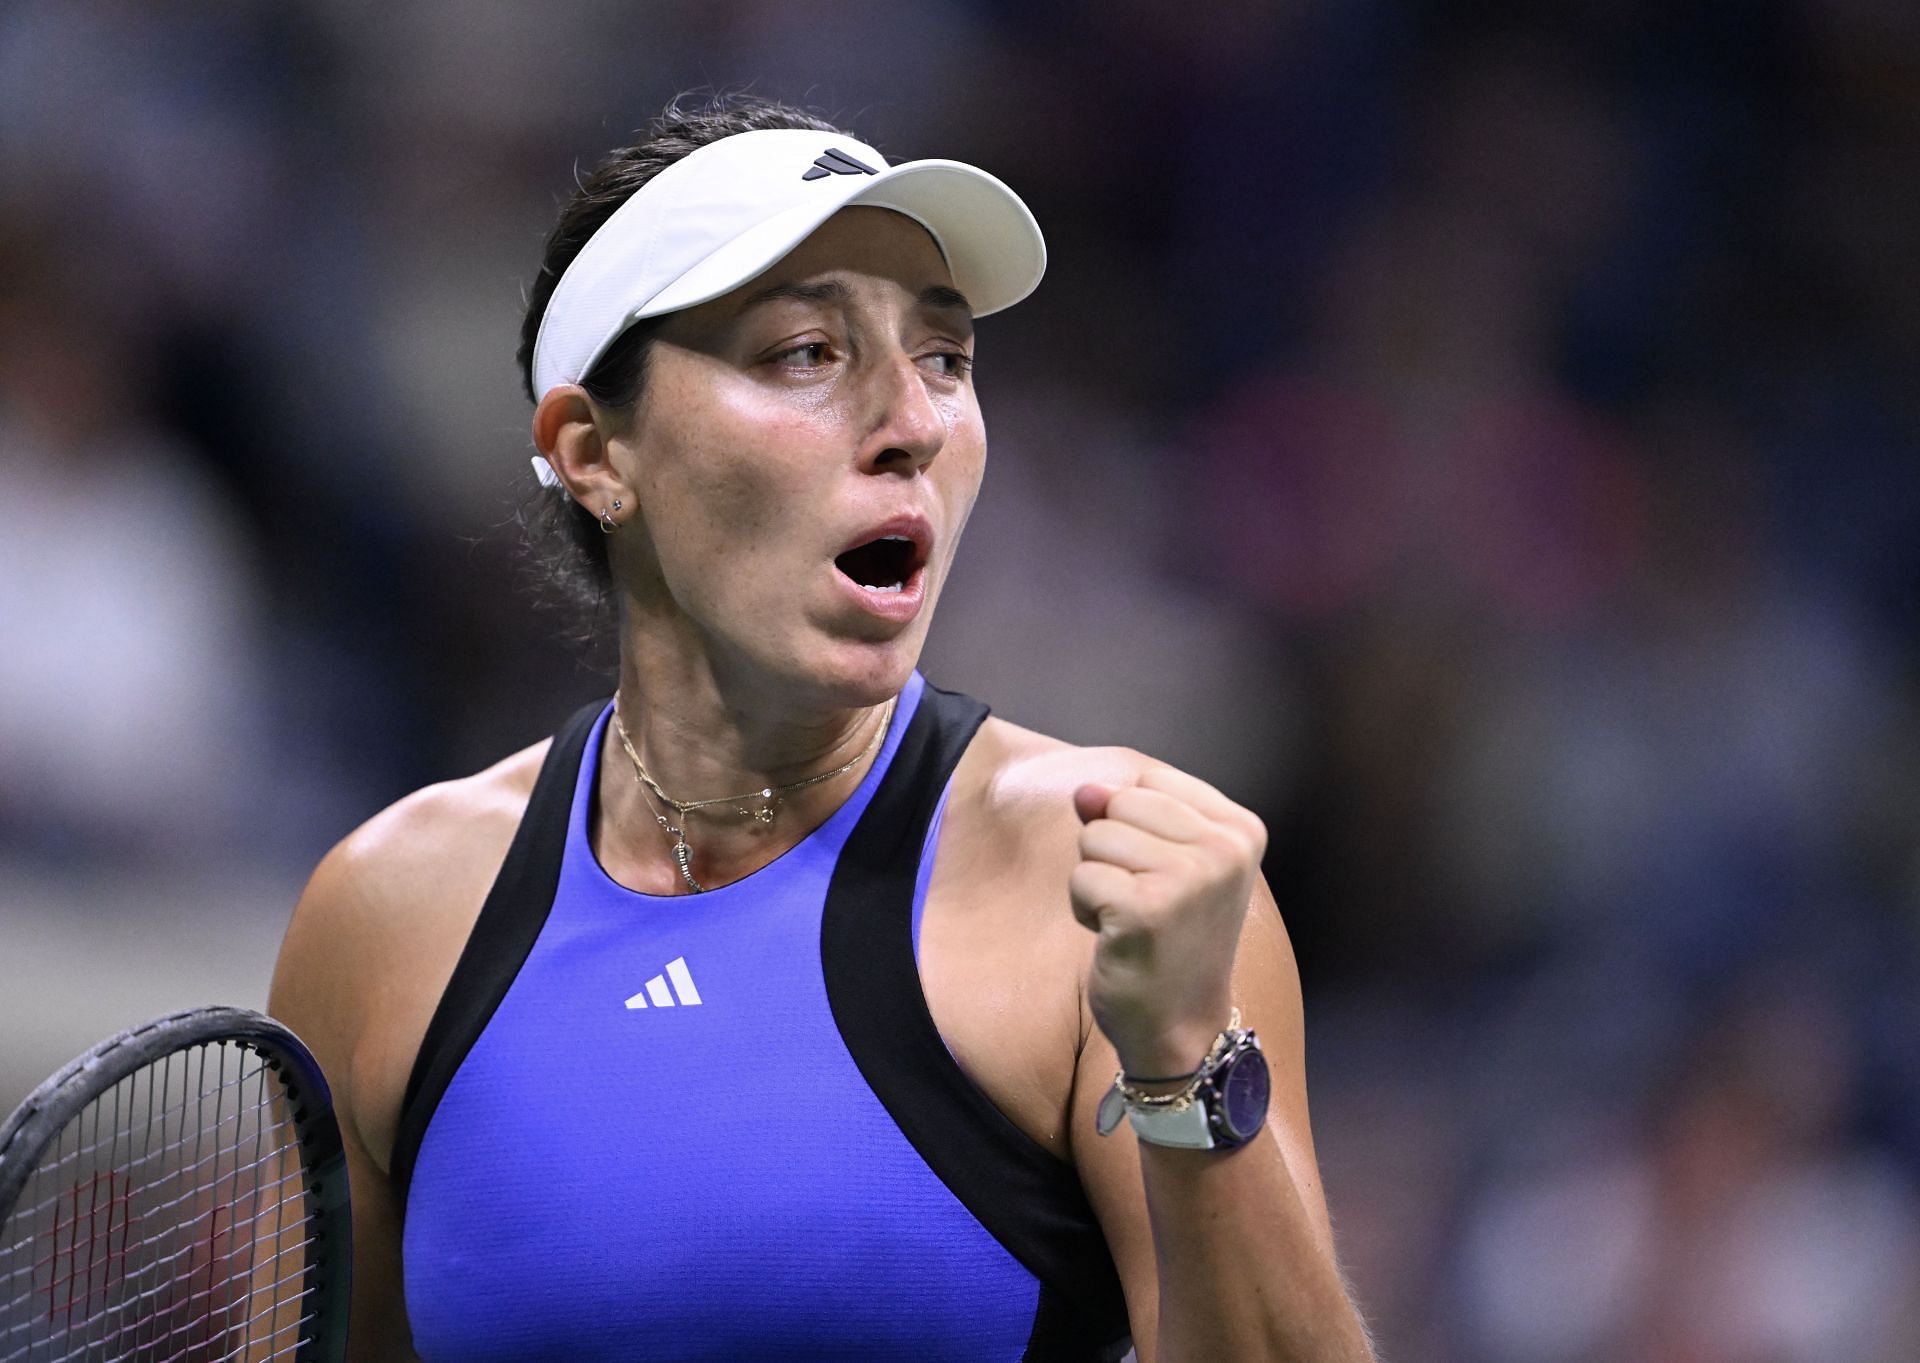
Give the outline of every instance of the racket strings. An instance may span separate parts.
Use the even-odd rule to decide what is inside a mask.
[[[98,1363],[268,1359],[292,1356],[312,1334],[314,1226],[291,1103],[278,1072],[238,1042],[213,1042],[173,1053],[122,1080],[69,1120],[32,1174],[0,1232],[0,1363]]]
[[[128,1186],[120,1179],[102,1179],[98,1174],[83,1192],[71,1191],[45,1201],[35,1210],[44,1212],[52,1208],[57,1219],[70,1210],[80,1213],[78,1219],[98,1222],[104,1217],[135,1218],[142,1221],[154,1220],[162,1214],[182,1209],[213,1185],[210,1181],[195,1186],[189,1181],[195,1172],[215,1168],[219,1157],[208,1155],[191,1168],[181,1170],[170,1182],[182,1184],[184,1189],[172,1199],[153,1200],[136,1210],[125,1208],[125,1195],[112,1189]],[[240,1164],[231,1171],[233,1177],[244,1177],[298,1152],[297,1142],[276,1145],[259,1160]],[[0,1256],[25,1249],[33,1240],[28,1236],[13,1244],[0,1247]],[[196,1216],[203,1219],[210,1214],[210,1209],[203,1208]],[[227,1179],[228,1171],[223,1168],[218,1172],[218,1178]],[[104,1194],[98,1192],[103,1183],[110,1190]],[[19,1224],[20,1218],[9,1224]]]
[[[109,1133],[109,1138],[128,1139],[134,1135],[137,1123],[141,1129],[174,1123],[182,1132],[200,1109],[203,1100],[210,1099],[215,1095],[195,1093],[190,1096],[182,1094],[179,1101],[168,1107],[145,1113],[129,1113],[126,1124]],[[271,1071],[271,1067],[248,1052],[247,1059],[254,1062],[245,1073],[226,1080],[220,1087],[237,1090],[250,1082],[257,1082],[261,1071]],[[81,1158],[83,1148],[77,1147],[60,1156],[57,1161],[41,1160],[40,1171],[50,1177],[57,1176],[61,1166],[71,1166]],[[158,1149],[137,1157],[127,1166],[129,1173],[145,1162],[167,1158],[171,1148],[162,1143]]]
[[[214,1167],[218,1161],[218,1155],[208,1154],[194,1164],[169,1171],[169,1182],[183,1185],[183,1190],[170,1199],[149,1201],[140,1211],[126,1213],[144,1220],[154,1220],[161,1215],[184,1207],[198,1195],[203,1194],[211,1184],[192,1185],[190,1181],[194,1174]],[[297,1157],[299,1149],[298,1142],[290,1141],[275,1146],[260,1157],[238,1165],[231,1170],[233,1178],[244,1177],[290,1156]],[[22,1208],[8,1224],[13,1227],[22,1225],[32,1216],[69,1199],[77,1203],[81,1200],[72,1190],[43,1200],[36,1208]],[[33,1236],[26,1236],[12,1244],[0,1246],[0,1257],[25,1249],[33,1240]],[[87,1190],[89,1201],[98,1202],[97,1190],[103,1179],[97,1175]],[[211,1208],[203,1208],[197,1216],[203,1218],[211,1214]],[[119,1185],[121,1180],[115,1178],[105,1180],[110,1186]],[[281,1181],[292,1181],[298,1189],[298,1177],[288,1180],[283,1174]],[[218,1176],[225,1179],[229,1172],[223,1168]],[[16,1272],[25,1271],[24,1262]]]
[[[146,1289],[127,1293],[116,1304],[115,1309],[136,1321],[141,1319],[139,1308],[156,1306],[158,1296],[180,1280],[183,1263],[191,1273],[193,1266],[187,1262],[198,1247],[189,1241],[168,1253],[156,1254],[150,1262],[157,1281]],[[292,1277],[304,1276],[307,1267],[303,1256],[290,1254],[276,1246],[272,1254],[259,1262],[252,1283],[255,1292],[266,1286],[277,1291],[292,1279],[278,1277],[262,1281],[257,1274],[277,1266],[282,1259],[292,1259]],[[176,1228],[178,1233],[150,1237],[133,1243],[134,1251],[157,1244],[187,1240],[196,1231],[193,1225],[183,1222]],[[189,1291],[181,1303],[191,1312],[207,1308],[214,1285],[210,1280],[202,1286]],[[289,1205],[304,1203],[304,1193],[296,1177],[290,1194],[267,1209],[277,1216]],[[69,1332],[63,1328],[51,1332],[46,1338],[50,1341]],[[304,1207],[295,1205],[292,1215],[304,1215]],[[32,1267],[41,1269],[47,1261],[43,1259]],[[117,1335],[118,1330],[109,1330],[109,1336]]]

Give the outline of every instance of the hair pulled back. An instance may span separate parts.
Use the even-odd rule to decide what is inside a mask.
[[[611,152],[569,197],[546,241],[540,268],[529,289],[517,355],[525,392],[537,403],[532,377],[533,351],[545,313],[562,274],[588,241],[620,205],[667,167],[703,146],[735,134],[768,129],[812,130],[849,137],[850,133],[815,114],[775,101],[738,94],[676,98],[647,126],[639,140]],[[542,592],[554,603],[586,611],[588,633],[611,604],[611,576],[605,541],[593,514],[555,487],[538,486],[523,505],[521,516],[529,557]],[[613,410],[629,410],[638,403],[644,388],[648,353],[660,319],[644,319],[621,334],[579,382],[596,403]]]

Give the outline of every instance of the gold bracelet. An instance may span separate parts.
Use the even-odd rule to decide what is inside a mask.
[[[1199,1090],[1231,1043],[1231,1035],[1240,1029],[1242,1019],[1239,1008],[1233,1007],[1227,1028],[1217,1035],[1200,1065],[1189,1075],[1180,1077],[1185,1080],[1183,1088],[1170,1094],[1149,1094],[1138,1088],[1123,1070],[1116,1074],[1113,1087],[1130,1106],[1151,1110],[1180,1111],[1191,1105]]]

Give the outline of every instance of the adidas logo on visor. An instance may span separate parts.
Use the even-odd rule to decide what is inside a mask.
[[[643,990],[626,999],[625,1006],[628,1010],[673,1007],[677,1003],[687,1006],[702,1005],[702,999],[695,986],[684,957],[678,957],[667,965],[664,973],[648,980]]]
[[[878,174],[877,170],[837,149],[830,148],[815,160],[801,178],[806,181],[821,179],[829,175]]]

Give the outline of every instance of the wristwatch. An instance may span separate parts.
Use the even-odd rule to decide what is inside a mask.
[[[1238,1027],[1237,1011],[1233,1025],[1221,1033],[1206,1059],[1181,1091],[1167,1095],[1143,1095],[1122,1073],[1102,1100],[1097,1114],[1097,1131],[1104,1136],[1116,1128],[1123,1111],[1139,1140],[1163,1146],[1207,1150],[1235,1149],[1252,1139],[1264,1123],[1270,1099],[1270,1071],[1254,1031]]]

